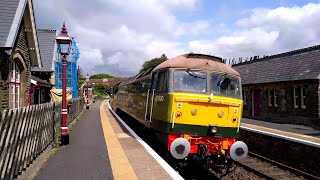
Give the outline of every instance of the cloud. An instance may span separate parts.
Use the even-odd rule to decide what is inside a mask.
[[[272,49],[274,41],[278,38],[278,32],[276,31],[267,32],[260,28],[251,28],[253,29],[248,29],[240,31],[234,31],[231,35],[227,36],[223,36],[216,39],[212,41],[205,40],[201,40],[193,41],[189,42],[189,49],[197,52],[208,53],[219,56],[224,57],[235,57],[252,55],[256,55],[262,53],[271,53],[270,49]]]
[[[66,1],[60,0],[48,0],[44,1],[34,1],[36,14],[37,28],[44,28],[61,29],[62,21],[66,21],[69,35],[76,37],[80,50],[79,65],[83,68],[83,72],[96,73],[107,73],[117,76],[131,76],[138,72],[144,61],[161,56],[164,52],[168,57],[172,57],[189,52],[200,52],[220,56],[224,58],[243,57],[258,55],[267,55],[319,44],[320,40],[320,27],[318,23],[320,19],[320,4],[311,3],[300,7],[279,7],[274,9],[258,8],[248,10],[235,22],[226,22],[214,25],[208,21],[209,17],[198,18],[191,21],[182,21],[176,14],[196,13],[202,2],[194,0],[151,0],[147,1],[139,0],[134,1],[102,0],[83,1],[71,0]]]
[[[306,5],[301,7],[296,6],[294,7],[281,7],[274,9],[267,9],[259,8],[252,10],[252,13],[250,17],[242,19],[237,22],[238,25],[244,27],[248,27],[259,26],[263,25],[268,27],[268,26],[272,25],[273,26],[289,26],[304,23],[303,21],[305,20],[309,21],[306,23],[315,22],[313,21],[317,18],[319,18],[320,4],[319,4],[310,3]]]
[[[203,20],[199,20],[191,23],[183,23],[177,24],[177,26],[174,32],[175,37],[176,36],[187,35],[197,35],[207,33],[210,27],[210,23],[207,21]]]
[[[220,56],[229,58],[236,57],[245,57],[257,55],[267,55],[284,52],[314,45],[319,44],[320,40],[320,27],[317,25],[320,20],[320,4],[309,3],[301,7],[281,7],[273,9],[257,8],[252,10],[249,17],[240,19],[236,22],[232,32],[228,35],[224,35],[215,39],[207,40],[194,40],[189,42],[188,45],[189,49],[197,50],[206,53],[210,52]]]
[[[44,1],[35,1],[36,12],[37,16],[37,27],[44,28],[51,22],[50,27],[56,29],[60,29],[64,19],[70,36],[76,37],[80,51],[80,57],[78,64],[82,67],[84,72],[99,73],[109,73],[116,76],[129,76],[137,73],[145,61],[155,57],[159,57],[164,53],[170,57],[185,53],[186,49],[182,47],[178,40],[181,36],[191,34],[195,36],[205,32],[209,28],[209,24],[204,20],[200,20],[193,22],[180,22],[172,12],[177,10],[182,11],[195,11],[199,1],[193,0],[167,0],[159,1],[155,0],[145,1],[141,0],[133,1],[103,0],[82,1],[72,0],[65,1],[61,0],[48,0]]]

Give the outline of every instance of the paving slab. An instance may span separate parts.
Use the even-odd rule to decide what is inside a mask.
[[[139,180],[161,180],[172,179],[171,177],[160,165],[147,151],[121,124],[116,120],[107,107],[107,104],[104,105],[104,110],[106,114],[107,119],[110,123],[116,135],[116,136],[122,147]]]
[[[309,127],[304,125],[286,124],[282,124],[270,122],[255,120],[254,119],[242,118],[242,122],[248,124],[256,125],[279,130],[293,133],[311,136],[314,137],[320,138],[320,130],[313,127]]]
[[[299,142],[304,142],[310,144],[314,144],[319,147],[320,142],[320,138],[318,135],[318,130],[314,129],[313,128],[301,125],[287,124],[280,124],[268,122],[265,122],[257,120],[247,119],[243,118],[241,125],[242,128],[250,128],[255,130],[259,130],[265,132],[271,133],[285,137],[291,138],[293,141],[299,140]]]
[[[58,179],[67,180],[103,179],[110,180],[114,179],[108,153],[103,134],[100,118],[99,108],[102,101],[90,104],[90,109],[84,112],[79,122],[73,128],[70,134],[70,144],[66,146],[62,146],[60,150],[50,157],[46,165],[39,172],[35,179],[56,180]]]

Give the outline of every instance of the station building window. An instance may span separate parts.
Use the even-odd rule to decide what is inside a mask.
[[[301,107],[302,109],[306,109],[306,88],[301,88],[301,92],[300,90],[301,94]]]
[[[17,64],[13,61],[11,61],[10,66],[10,71],[9,94],[10,94],[9,99],[9,107],[12,109],[21,107],[20,106],[19,100],[20,94],[20,73],[21,73],[19,68]]]
[[[270,89],[268,89],[268,104],[271,108],[272,104],[272,90]]]
[[[293,88],[293,96],[294,108],[298,108],[298,103],[299,93],[298,89],[299,91],[299,88]]]
[[[278,102],[277,104],[278,96],[278,91],[279,90],[275,89],[274,88],[273,93],[274,107],[278,107]]]
[[[296,88],[293,88],[293,98],[294,108],[298,108],[300,104],[301,109],[306,109],[306,88],[302,87],[303,88],[298,87],[294,87]]]

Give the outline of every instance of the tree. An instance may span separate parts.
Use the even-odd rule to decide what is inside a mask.
[[[110,89],[110,87],[108,85],[104,84],[96,84],[94,87],[94,93],[98,96],[103,96],[107,95],[107,94]]]
[[[78,84],[79,86],[85,82],[85,78],[83,77],[83,73],[82,69],[78,66],[77,72],[78,74]]]
[[[140,72],[148,70],[148,69],[156,66],[167,60],[168,60],[167,56],[164,54],[163,53],[161,57],[152,59],[148,61],[145,61],[143,65],[142,66],[142,70],[141,68]]]
[[[107,74],[96,74],[94,75],[93,75],[89,78],[92,79],[99,79],[110,78],[114,78],[114,76]]]

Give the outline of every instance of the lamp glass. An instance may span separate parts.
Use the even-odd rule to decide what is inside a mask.
[[[70,44],[68,43],[61,43],[59,44],[60,54],[68,55],[70,52]]]
[[[56,39],[56,40],[58,48],[58,53],[62,55],[66,55],[66,56],[70,54],[71,47],[72,43],[71,39],[69,37],[59,36]]]

